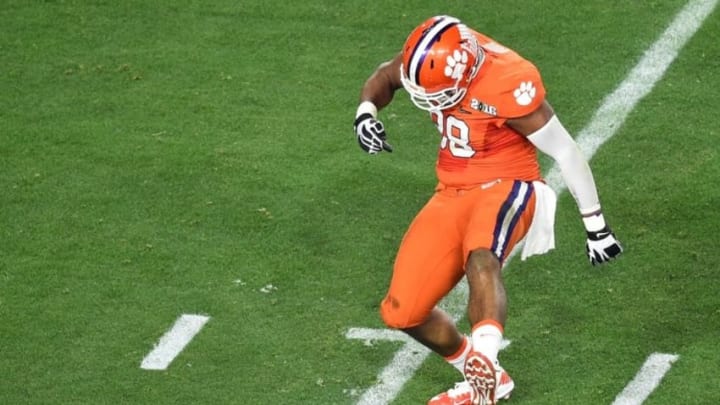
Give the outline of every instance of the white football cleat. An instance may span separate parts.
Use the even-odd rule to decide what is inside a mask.
[[[468,405],[496,405],[499,399],[508,399],[514,387],[514,383],[507,372],[498,364],[494,364],[485,356],[479,352],[471,351],[468,355],[465,365],[464,372],[466,380],[469,384],[471,391],[471,399]]]
[[[473,405],[473,389],[471,385],[468,381],[457,382],[454,387],[445,392],[439,394],[429,400],[428,405]],[[496,403],[499,399],[509,399],[511,393],[514,388],[514,382],[507,372],[497,363],[494,366],[496,376],[495,389],[495,400],[492,404]],[[483,402],[475,402],[475,404],[483,404]],[[485,403],[491,404],[489,401]]]
[[[514,382],[510,376],[500,365],[496,363],[495,366],[497,379],[496,388],[496,401],[501,399],[508,400],[514,388]]]
[[[461,381],[463,382],[456,383],[454,387],[446,391],[435,396],[428,401],[428,405],[470,405],[471,401],[472,389],[467,381]]]

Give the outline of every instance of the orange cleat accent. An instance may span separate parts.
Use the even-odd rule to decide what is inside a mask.
[[[494,364],[485,356],[479,352],[471,351],[467,358],[464,371],[465,377],[471,389],[471,398],[470,405],[496,405],[499,399],[508,399],[514,387],[514,382],[506,371],[498,364]]]
[[[445,392],[439,394],[435,396],[428,401],[428,405],[494,405],[501,399],[509,399],[514,387],[514,382],[508,373],[498,364],[489,364],[495,374],[493,381],[494,396],[493,401],[488,401],[489,397],[485,397],[484,402],[481,402],[481,395],[475,393],[475,390],[468,380],[456,383],[454,387]],[[479,355],[483,358],[487,361],[485,356]],[[480,354],[473,351],[471,354]]]

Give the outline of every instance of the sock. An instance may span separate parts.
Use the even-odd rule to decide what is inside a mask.
[[[474,325],[472,329],[472,342],[473,350],[481,353],[487,357],[492,362],[497,363],[497,358],[502,340],[503,336],[503,325],[492,319],[486,319]]]
[[[471,339],[464,335],[463,342],[458,350],[453,354],[449,356],[445,357],[445,359],[448,363],[454,367],[464,376],[464,365],[468,354],[472,348],[472,344]]]

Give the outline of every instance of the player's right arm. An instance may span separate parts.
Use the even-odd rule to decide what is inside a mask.
[[[378,110],[383,108],[391,102],[396,90],[402,87],[400,73],[400,69],[402,62],[402,53],[398,53],[394,58],[379,65],[366,81],[361,91],[359,103],[368,102],[373,104]]]
[[[382,122],[377,119],[378,110],[384,108],[392,101],[395,91],[402,87],[400,75],[400,68],[402,61],[402,56],[400,52],[396,57],[379,65],[365,82],[360,93],[359,105],[357,109],[354,124],[354,128],[360,147],[370,154],[376,154],[383,150],[392,152],[392,147],[385,141],[386,135]]]

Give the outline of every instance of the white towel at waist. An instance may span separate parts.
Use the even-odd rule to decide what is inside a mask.
[[[530,256],[544,254],[555,247],[554,230],[554,224],[557,198],[553,189],[544,183],[539,181],[534,181],[533,184],[535,192],[535,210],[532,223],[525,238],[521,258],[523,260]]]

